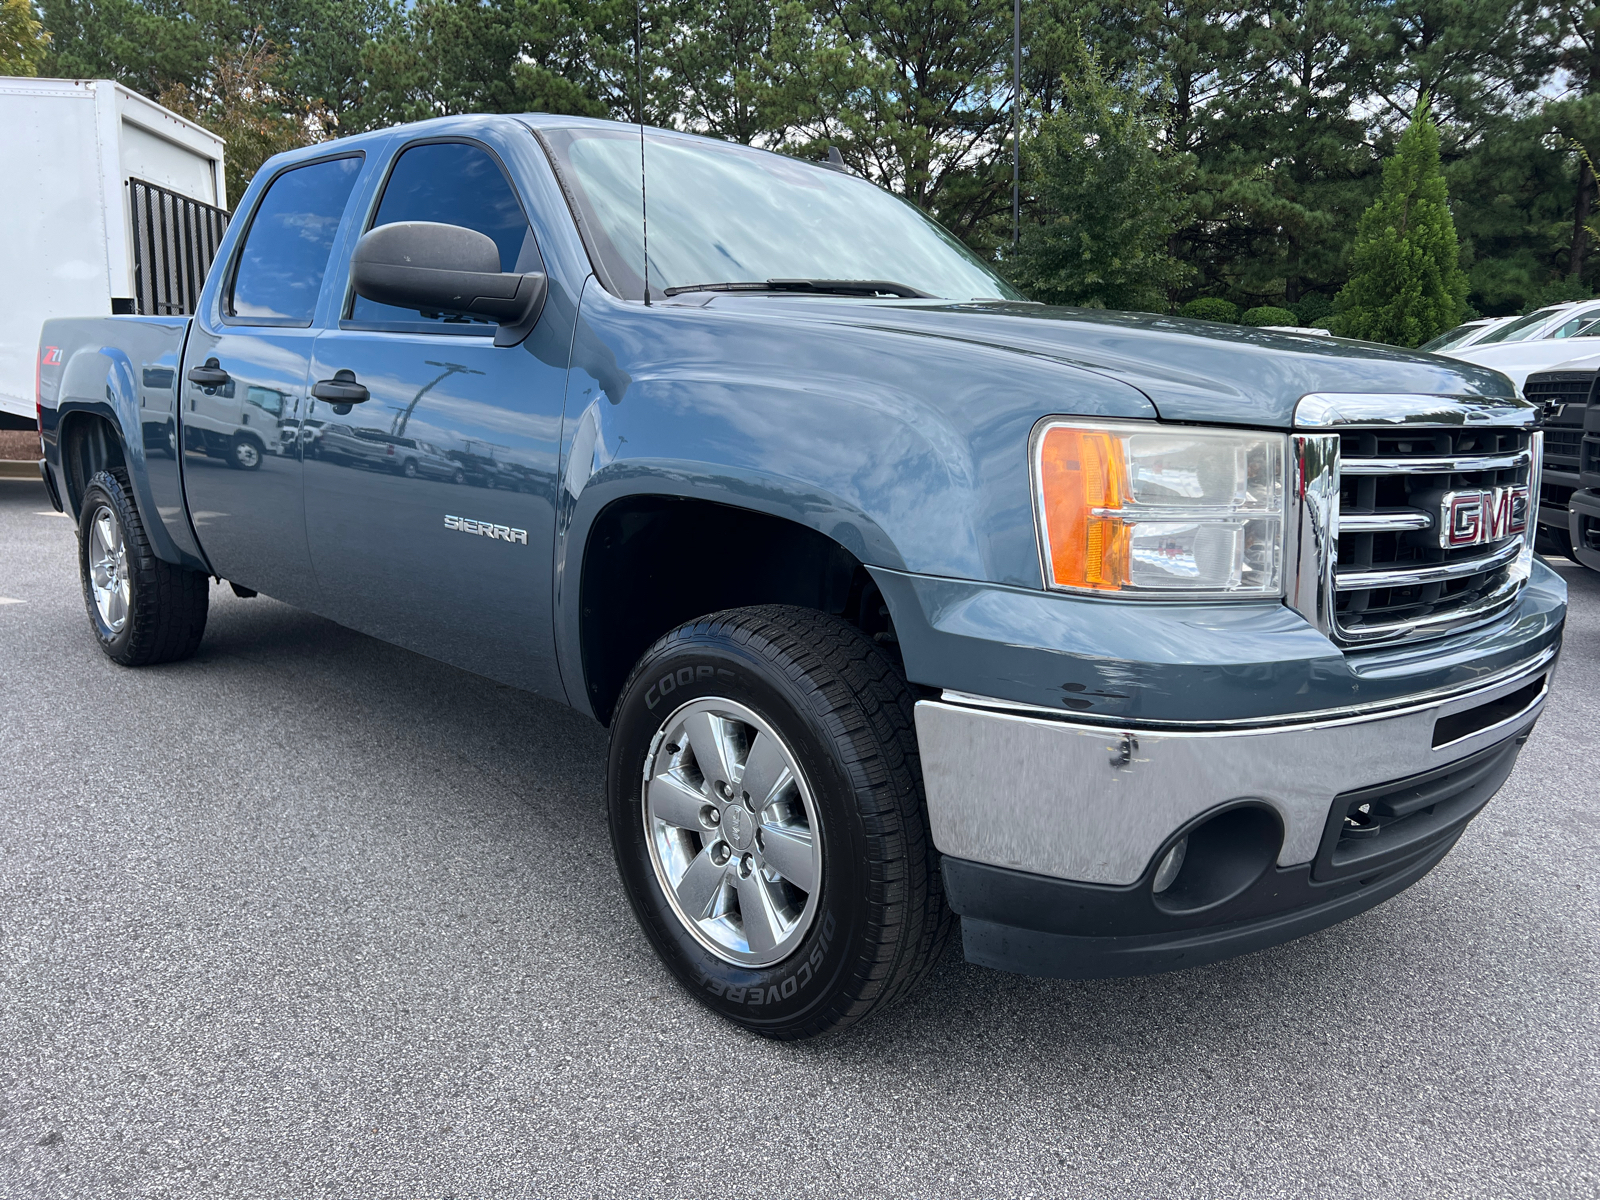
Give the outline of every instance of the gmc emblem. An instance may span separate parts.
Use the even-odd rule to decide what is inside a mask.
[[[1530,497],[1528,485],[1516,485],[1483,490],[1445,492],[1440,505],[1440,545],[1448,550],[1499,541],[1525,533],[1528,528]]]

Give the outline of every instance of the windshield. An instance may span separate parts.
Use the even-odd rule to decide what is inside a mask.
[[[1426,352],[1435,352],[1457,346],[1467,339],[1471,334],[1481,328],[1484,324],[1481,320],[1457,326],[1457,327],[1422,345],[1419,349]]]
[[[663,298],[666,289],[725,282],[761,283],[772,279],[885,280],[947,299],[1023,299],[963,245],[917,209],[858,177],[749,147],[651,130],[646,143],[650,295]],[[619,295],[635,300],[643,295],[640,184],[640,140],[637,128],[621,127],[542,129],[581,213],[590,245]]]
[[[1551,319],[1556,309],[1543,309],[1522,317],[1505,325],[1482,338],[1476,345],[1483,345],[1524,340],[1532,335],[1538,326]]]

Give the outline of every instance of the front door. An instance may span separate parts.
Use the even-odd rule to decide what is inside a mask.
[[[335,236],[362,163],[359,157],[345,156],[290,169],[273,180],[256,208],[222,294],[218,321],[195,321],[179,380],[181,439],[185,493],[198,538],[214,571],[222,577],[297,605],[314,607],[316,592],[304,531],[298,427],[307,405],[307,383],[316,330],[311,325]]]
[[[316,342],[311,378],[363,390],[366,398],[347,404],[314,400],[308,424],[304,468],[306,528],[324,613],[343,624],[505,682],[556,697],[563,695],[554,662],[550,582],[557,462],[566,360],[549,352],[538,330],[520,347],[496,348],[492,326],[401,310],[351,296],[338,329],[324,331]],[[404,148],[394,164],[371,225],[428,220],[473,228],[497,241],[504,271],[542,270],[542,260],[517,194],[491,150],[475,141],[426,141]]]

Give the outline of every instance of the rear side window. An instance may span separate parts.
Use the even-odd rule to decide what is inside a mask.
[[[230,317],[250,323],[310,326],[337,230],[363,162],[358,155],[319,162],[284,172],[272,182],[256,209],[239,256],[226,311]]]
[[[1557,327],[1554,331],[1545,336],[1549,339],[1563,339],[1579,335],[1579,331],[1595,321],[1596,313],[1591,310],[1570,318]]]
[[[371,227],[406,221],[427,221],[467,227],[490,237],[500,250],[501,271],[518,273],[542,270],[542,260],[526,216],[514,190],[498,163],[486,150],[474,144],[449,142],[414,145],[401,153],[389,177]],[[490,326],[485,319],[424,314],[355,297],[350,314],[359,323],[452,324],[469,323]]]

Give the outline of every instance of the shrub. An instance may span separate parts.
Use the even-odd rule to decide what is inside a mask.
[[[1336,299],[1342,327],[1349,336],[1408,347],[1420,345],[1459,323],[1466,307],[1468,281],[1459,264],[1459,246],[1441,166],[1440,136],[1423,93],[1396,152],[1384,165],[1382,190],[1376,202],[1361,216],[1350,258],[1352,275]]]
[[[1237,305],[1218,297],[1203,297],[1187,303],[1180,311],[1180,315],[1188,318],[1238,324],[1240,311]]]
[[[1331,315],[1334,309],[1332,301],[1326,296],[1319,294],[1311,294],[1288,306],[1296,317],[1295,323],[1304,327],[1321,327],[1318,323]]]
[[[1284,325],[1293,326],[1299,324],[1296,314],[1288,309],[1274,306],[1259,306],[1248,310],[1243,315],[1242,321],[1246,325],[1259,327],[1271,325],[1275,326]]]

